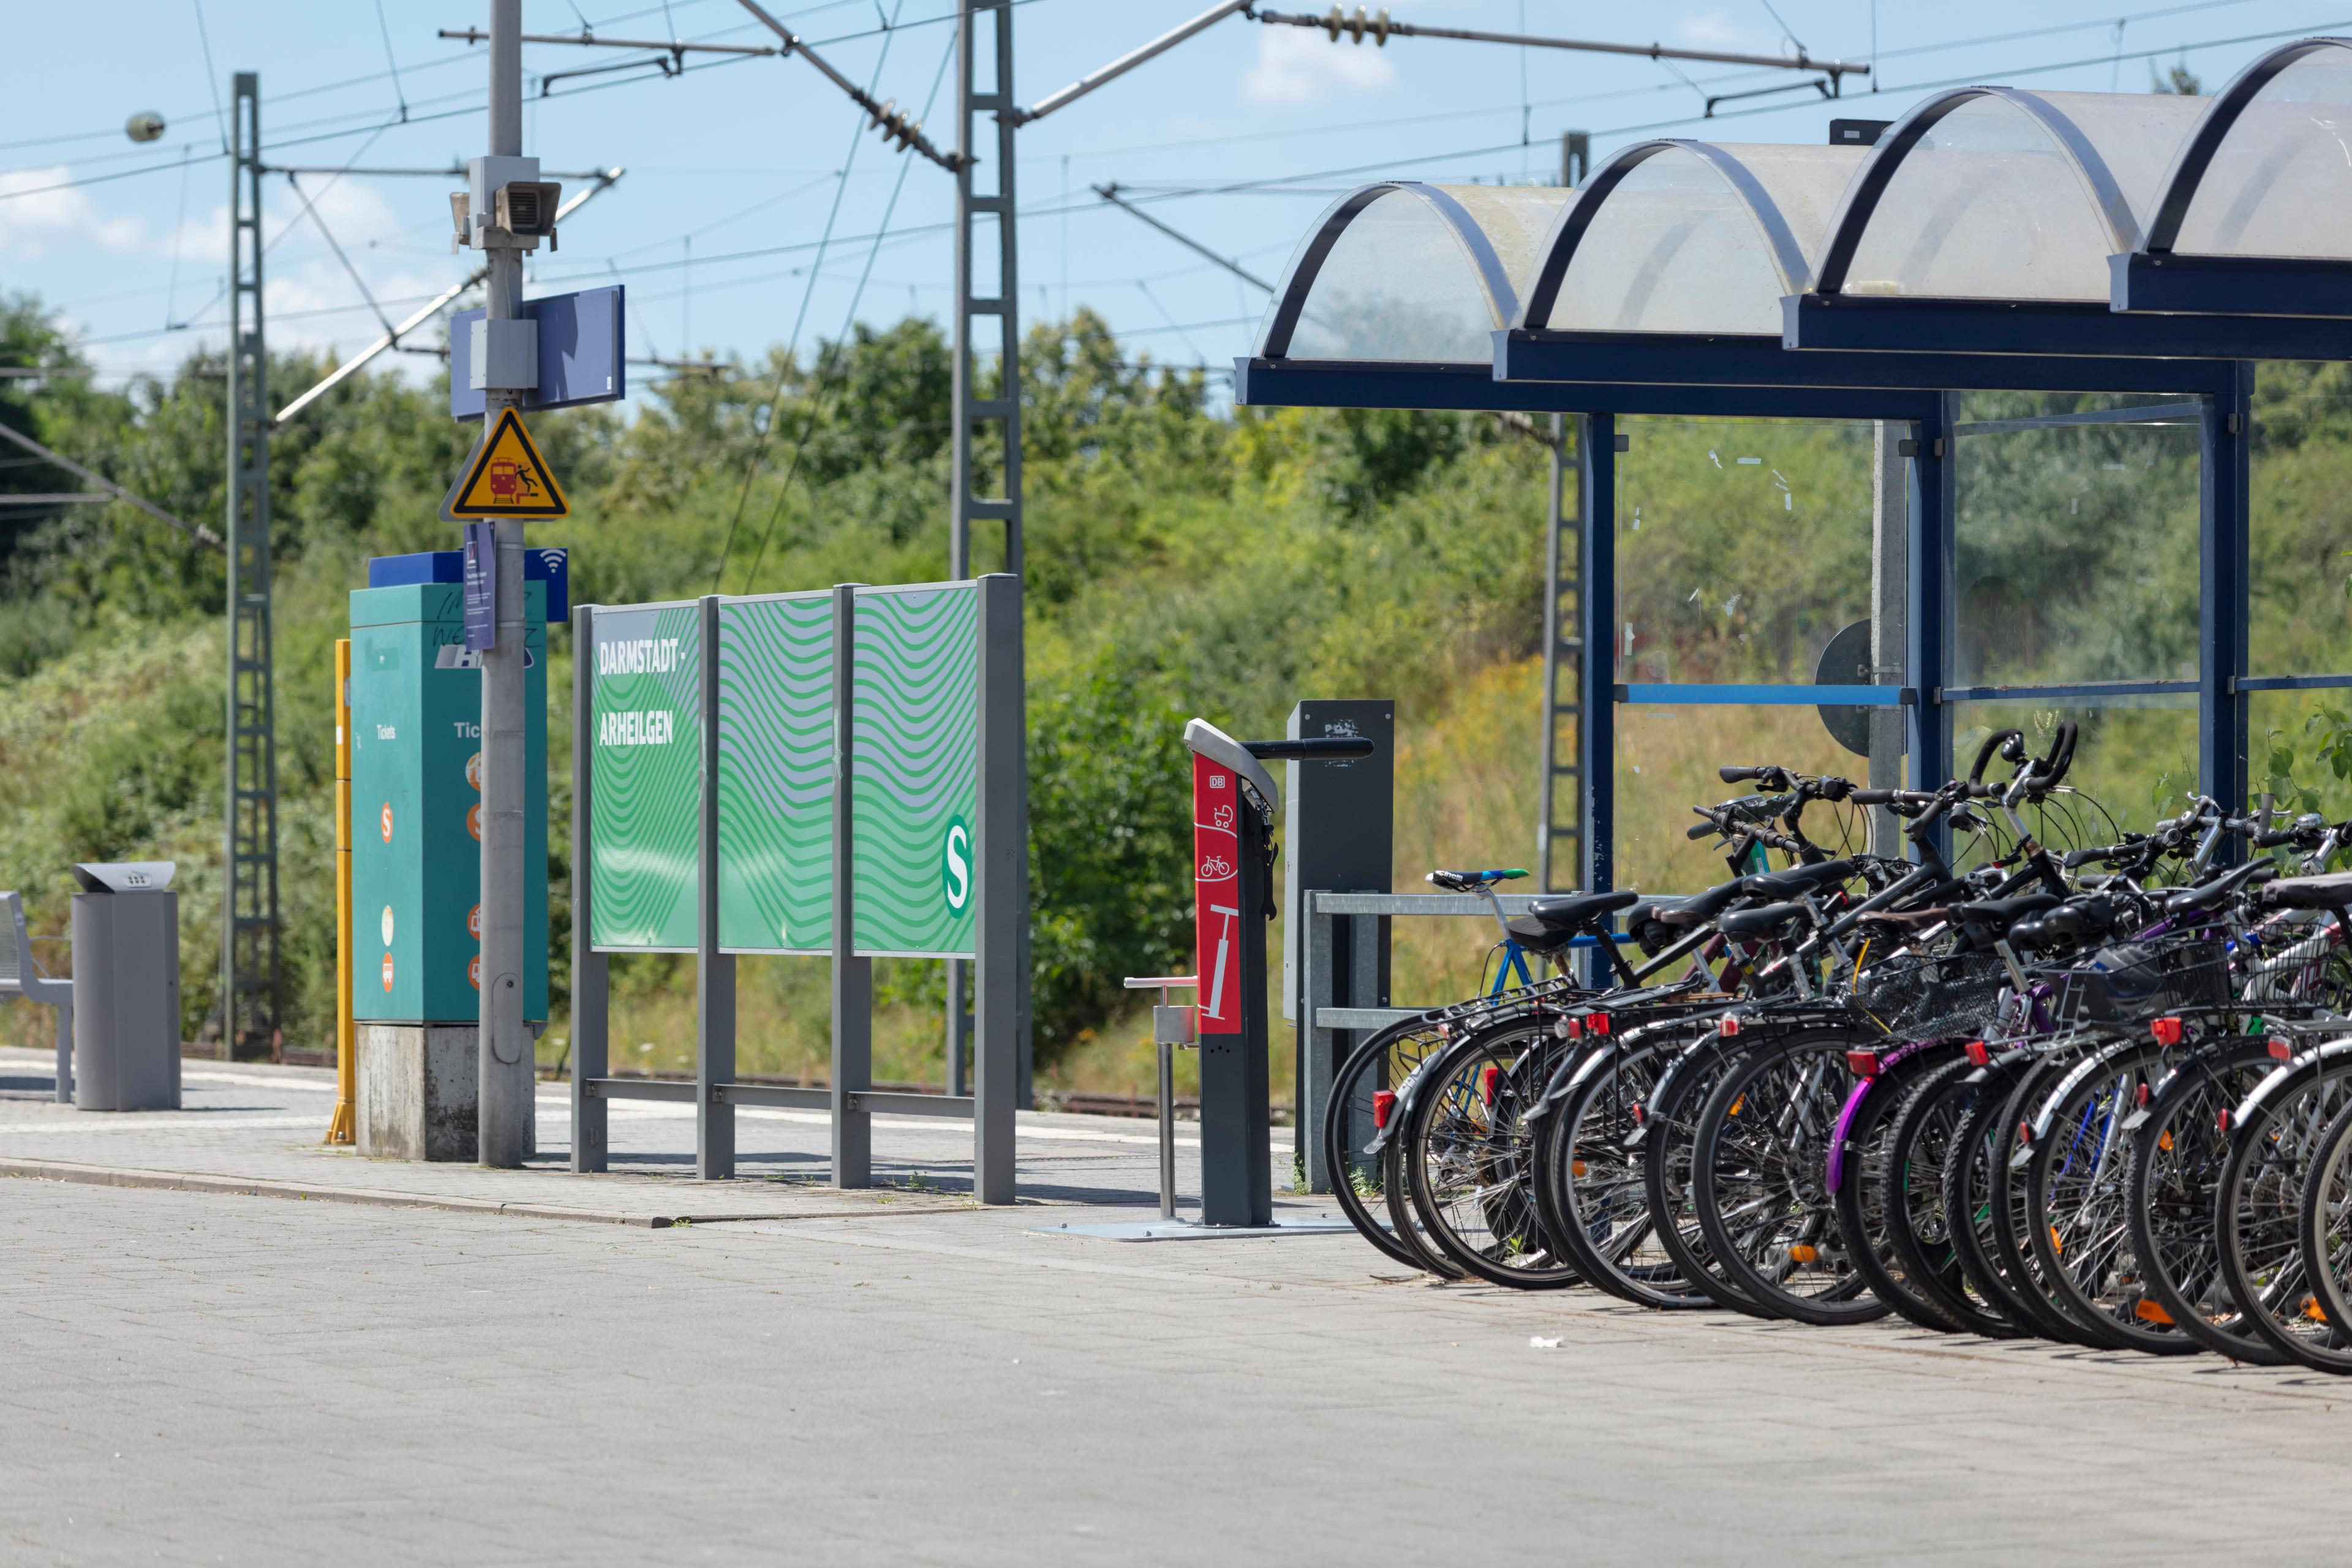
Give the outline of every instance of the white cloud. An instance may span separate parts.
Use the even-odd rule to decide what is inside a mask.
[[[113,251],[138,249],[145,229],[135,216],[104,216],[86,189],[69,187],[74,174],[69,165],[0,173],[0,253],[25,259],[91,244]]]
[[[1338,92],[1370,92],[1386,89],[1396,81],[1396,69],[1384,52],[1370,45],[1335,41],[1316,30],[1286,26],[1267,26],[1258,30],[1258,58],[1243,80],[1244,98],[1258,103],[1303,106],[1321,103]]]

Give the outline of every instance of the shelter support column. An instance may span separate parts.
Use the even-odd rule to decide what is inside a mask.
[[[2200,463],[2200,788],[2232,813],[2244,808],[2250,789],[2248,700],[2237,689],[2249,659],[2252,405],[2255,371],[2252,362],[2237,362],[2226,390],[2204,399]]]
[[[1936,416],[1920,423],[1914,439],[1907,496],[1909,517],[1907,569],[1909,594],[1907,637],[1909,679],[1917,693],[1911,721],[1910,777],[1913,789],[1937,790],[1950,777],[1952,723],[1949,710],[1942,700],[1948,637],[1949,564],[1955,502],[1953,431],[1957,422],[1957,395],[1945,394]]]
[[[1583,888],[1599,892],[1613,887],[1613,805],[1616,650],[1615,529],[1615,459],[1621,448],[1614,415],[1594,414],[1584,419],[1579,515],[1581,569],[1578,609],[1582,648],[1580,663],[1578,769],[1583,795],[1580,842]]]
[[[1904,452],[1906,439],[1916,439],[1908,422],[1881,421],[1874,426],[1871,647],[1872,684],[1902,686],[1908,672],[1910,501],[1908,466]],[[1901,708],[1871,709],[1867,782],[1873,789],[1903,786],[1903,759],[1907,747],[1907,718]],[[1882,806],[1869,810],[1869,847],[1871,853],[1892,858],[1901,856],[1900,819]]]

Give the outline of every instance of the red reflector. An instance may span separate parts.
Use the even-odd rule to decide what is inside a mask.
[[[2168,1047],[2179,1045],[2183,1037],[2184,1030],[2183,1020],[2177,1016],[2157,1018],[2151,1024],[2151,1032],[2157,1042]]]
[[[2143,1080],[2137,1087],[2136,1091],[2135,1103],[2137,1107],[2144,1107],[2147,1105],[2151,1097],[2151,1086]]]
[[[1721,1037],[1729,1037],[1737,1036],[1739,1032],[1739,1020],[1735,1016],[1727,1014],[1719,1020],[1718,1028]]]
[[[1571,1040],[1580,1038],[1583,1033],[1582,1021],[1573,1016],[1564,1020],[1567,1038]]]
[[[2029,1121],[2021,1121],[2018,1129],[2018,1137],[2020,1144],[2026,1144],[2031,1142],[2032,1139],[2032,1129]]]
[[[1590,1033],[1599,1037],[1607,1037],[1611,1032],[1611,1022],[1610,1016],[1604,1012],[1599,1012],[1587,1016],[1586,1026]]]
[[[1852,1050],[1846,1053],[1846,1059],[1850,1069],[1857,1076],[1865,1079],[1874,1079],[1878,1075],[1880,1065],[1878,1056],[1874,1052],[1864,1050]]]
[[[1373,1118],[1376,1130],[1385,1130],[1395,1107],[1397,1097],[1393,1091],[1379,1090],[1374,1093]]]
[[[1969,1061],[1973,1065],[1980,1068],[1989,1065],[1990,1054],[1987,1042],[1980,1040],[1969,1042],[1966,1047],[1966,1055]]]
[[[2230,1131],[2232,1120],[2231,1111],[2225,1108],[2218,1113],[2217,1123],[2218,1130],[2225,1133]]]
[[[1629,1107],[1630,1113],[1636,1125],[1644,1125],[1644,1113],[1643,1106],[1636,1101]]]
[[[1484,1103],[1489,1106],[1493,1104],[1500,1068],[1496,1065],[1489,1065],[1483,1069],[1481,1076],[1481,1097]]]
[[[2293,1049],[2290,1042],[2283,1038],[2272,1037],[2267,1041],[2267,1052],[2270,1057],[2282,1061],[2291,1059]]]

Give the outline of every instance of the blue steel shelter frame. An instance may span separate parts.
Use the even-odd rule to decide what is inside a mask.
[[[1594,889],[1613,886],[1615,706],[1620,703],[1897,706],[1908,712],[1908,777],[1929,788],[1950,776],[1954,704],[1990,700],[2062,701],[2196,692],[2200,700],[2200,787],[2221,800],[2242,799],[2247,772],[2245,681],[2251,368],[2239,361],[2120,355],[2041,357],[1978,353],[1795,352],[1769,335],[1560,331],[1525,325],[1542,318],[1594,204],[1591,194],[1563,215],[1522,302],[1474,222],[1438,192],[1429,200],[1474,258],[1494,317],[1488,363],[1419,363],[1294,360],[1286,352],[1317,269],[1341,228],[1379,193],[1420,193],[1411,183],[1391,183],[1341,200],[1298,250],[1255,354],[1236,360],[1235,402],[1254,405],[1560,413],[1579,417],[1582,454],[1579,768],[1584,785],[1582,885]],[[1874,420],[1907,426],[1907,647],[1900,686],[1630,684],[1619,681],[1614,653],[1617,419],[1643,416]],[[2022,389],[2196,396],[2200,437],[2200,629],[2198,680],[1956,689],[1946,685],[1958,393]]]

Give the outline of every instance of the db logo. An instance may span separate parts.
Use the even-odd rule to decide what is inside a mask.
[[[466,765],[466,776],[469,785],[478,793],[481,789],[481,753],[478,752],[470,755]]]
[[[1210,773],[1208,777],[1208,786],[1213,790],[1223,790],[1228,787],[1229,784],[1228,776],[1221,773]]]
[[[387,801],[382,807],[380,815],[380,825],[383,840],[387,844],[392,841],[394,831],[394,819],[391,806]]]
[[[466,819],[467,828],[471,836],[478,842],[481,837],[481,805],[478,803],[468,809]],[[390,833],[387,827],[387,839]]]
[[[469,984],[478,992],[480,985],[479,978],[481,966],[481,960],[478,954],[469,961],[467,970]]]
[[[477,903],[470,910],[467,919],[467,927],[469,933],[478,942],[480,939],[482,934],[482,915],[480,904]]]
[[[1234,826],[1234,808],[1229,805],[1219,805],[1213,808],[1212,814],[1213,826],[1219,829],[1230,830]]]
[[[388,993],[393,990],[394,978],[394,967],[393,956],[387,952],[382,962],[382,982],[384,990]]]

